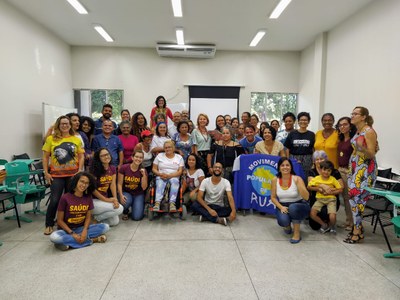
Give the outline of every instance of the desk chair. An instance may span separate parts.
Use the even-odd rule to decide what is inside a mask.
[[[392,250],[385,231],[384,227],[393,225],[392,221],[393,215],[393,204],[389,200],[384,197],[371,197],[367,202],[365,207],[373,212],[369,214],[365,214],[363,218],[371,217],[371,223],[374,227],[372,232],[375,233],[378,222],[379,223],[386,242],[391,253]],[[390,190],[396,192],[400,192],[400,184],[394,184]]]
[[[12,193],[15,195],[16,203],[20,205],[21,204],[32,202],[33,204],[33,210],[24,211],[27,213],[31,212],[35,213],[46,214],[40,210],[40,201],[44,198],[46,189],[45,185],[39,185],[31,184],[30,179],[30,175],[35,175],[43,171],[30,171],[28,165],[23,162],[10,162],[5,165],[5,167],[7,174],[5,181],[6,189],[7,191]],[[26,222],[31,222],[33,221],[25,217],[20,217],[20,219]],[[15,219],[15,216],[11,217],[6,217],[6,219]]]
[[[19,229],[21,227],[20,220],[18,213],[17,206],[14,193],[6,192],[6,186],[0,186],[0,204],[1,202],[0,209],[0,213],[5,213],[10,210],[15,210],[15,214]],[[0,245],[1,247],[2,243],[0,240]]]
[[[391,220],[394,226],[396,236],[399,238],[400,238],[400,216],[396,216],[398,217],[391,218],[393,219]],[[390,253],[385,253],[384,256],[386,258],[400,257],[400,252],[394,252]]]

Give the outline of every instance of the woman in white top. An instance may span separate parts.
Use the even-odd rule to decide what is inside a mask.
[[[154,135],[150,146],[150,150],[152,154],[156,156],[159,153],[164,151],[164,142],[171,139],[168,134],[168,131],[166,123],[162,122],[161,122],[159,123],[158,123],[155,129],[155,135]]]
[[[300,227],[300,223],[309,215],[310,209],[310,205],[304,200],[308,200],[309,194],[301,177],[295,175],[291,161],[287,157],[282,157],[278,163],[278,172],[276,177],[272,180],[271,187],[271,201],[276,205],[276,213],[278,224],[283,227],[286,234],[291,234],[293,231],[293,235],[289,243],[295,244],[301,242]],[[293,223],[293,227],[292,229],[291,223]]]
[[[271,126],[267,126],[262,130],[262,135],[263,141],[258,142],[255,146],[255,148],[254,153],[258,153],[271,155],[278,156],[285,156],[285,153],[283,144],[278,141],[275,140],[277,134],[275,129]]]
[[[196,201],[199,188],[202,181],[205,177],[204,171],[201,168],[200,158],[194,154],[190,154],[187,158],[185,164],[186,169],[185,172],[185,179],[183,182],[183,190],[184,192],[183,197],[185,204],[187,204]]]
[[[153,163],[153,169],[152,167],[153,174],[156,178],[156,182],[155,203],[152,210],[156,212],[160,210],[160,205],[164,192],[167,183],[170,183],[169,200],[169,212],[176,212],[176,202],[177,196],[179,189],[180,184],[179,179],[182,174],[184,166],[184,162],[182,156],[174,153],[175,149],[174,142],[170,140],[164,143],[164,152],[159,153],[155,159]]]

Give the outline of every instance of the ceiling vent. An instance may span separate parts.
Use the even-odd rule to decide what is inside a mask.
[[[165,44],[157,44],[157,51],[160,57],[173,57],[196,58],[213,58],[215,55],[216,49],[215,45],[187,45]]]

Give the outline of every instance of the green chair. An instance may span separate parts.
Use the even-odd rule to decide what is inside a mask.
[[[30,176],[43,171],[30,171],[28,165],[24,162],[10,162],[5,165],[5,167],[7,174],[5,181],[6,189],[7,191],[15,194],[15,198],[18,205],[33,202],[33,209],[31,210],[25,211],[25,213],[31,213],[29,212],[44,214],[46,213],[40,210],[40,201],[45,197],[46,187],[47,186],[31,184],[30,180]],[[20,219],[26,222],[33,222],[28,218],[21,216]],[[6,219],[14,219],[17,217],[13,216],[11,217],[6,217]]]
[[[400,216],[397,216],[391,219],[391,220],[394,226],[396,236],[400,238]],[[400,252],[394,252],[390,253],[385,253],[384,256],[386,258],[400,257]]]

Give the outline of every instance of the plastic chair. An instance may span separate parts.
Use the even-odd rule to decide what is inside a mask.
[[[1,202],[0,209],[0,213],[5,213],[10,210],[15,210],[15,214],[18,225],[18,227],[21,227],[20,220],[18,213],[17,206],[14,193],[6,192],[6,186],[0,186],[0,204]],[[0,245],[1,247],[2,243],[0,240]]]
[[[391,218],[393,219],[391,220],[394,226],[395,233],[399,239],[400,237],[400,216],[396,216],[398,217]],[[400,252],[394,252],[390,253],[385,253],[384,256],[386,258],[400,257]]]
[[[18,205],[33,202],[33,209],[31,210],[25,211],[25,213],[31,213],[29,212],[44,214],[46,213],[40,210],[40,201],[45,197],[46,187],[47,186],[41,185],[30,184],[30,176],[35,174],[42,173],[42,171],[30,171],[28,165],[23,162],[10,162],[5,165],[5,167],[7,174],[5,181],[7,191],[15,194],[16,202]],[[26,222],[31,222],[33,221],[25,217],[20,217],[20,219]],[[15,219],[15,216],[11,217],[6,217],[6,219]]]

